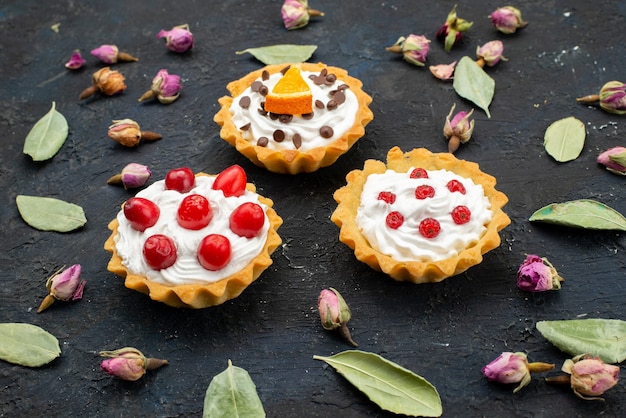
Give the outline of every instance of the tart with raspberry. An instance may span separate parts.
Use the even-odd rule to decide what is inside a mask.
[[[361,81],[348,75],[347,70],[318,63],[299,63],[292,64],[269,65],[227,85],[230,95],[219,99],[220,109],[213,119],[221,126],[220,136],[255,164],[277,173],[297,174],[303,172],[312,172],[332,164],[352,147],[365,133],[365,127],[373,118],[373,114],[369,108],[372,98],[363,91]]]
[[[175,307],[203,308],[220,304],[239,295],[272,263],[271,254],[282,243],[277,231],[283,221],[273,209],[271,200],[257,194],[255,186],[248,182],[244,171],[238,164],[227,168],[217,175],[195,174],[187,167],[170,170],[164,179],[156,182],[126,201],[116,217],[108,225],[112,232],[103,247],[113,254],[107,266],[110,271],[124,277],[126,287],[147,294],[153,299]]]
[[[449,153],[434,154],[425,149],[415,149],[404,154],[397,146],[388,151],[387,164],[376,160],[366,160],[363,170],[353,170],[346,176],[347,184],[333,194],[338,205],[330,218],[340,229],[339,239],[353,250],[357,259],[399,281],[410,281],[416,283],[437,282],[459,274],[482,262],[484,254],[500,245],[499,232],[511,222],[501,208],[509,201],[505,194],[495,189],[496,179],[480,170],[478,164],[458,159]]]

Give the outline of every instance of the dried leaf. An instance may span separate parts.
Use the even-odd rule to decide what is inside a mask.
[[[573,117],[569,117],[553,122],[546,130],[544,136],[544,145],[546,152],[559,162],[566,162],[576,159],[580,154],[583,148],[586,136],[585,126],[583,122]]]
[[[599,357],[607,363],[619,363],[626,360],[626,321],[610,319],[583,319],[579,320],[540,321],[535,325],[545,338],[561,350],[573,356],[581,354],[588,354]]]
[[[626,231],[626,218],[614,209],[600,202],[589,199],[583,199],[566,202],[550,204],[534,212],[528,220],[580,228],[602,230],[619,230]]]
[[[318,47],[315,45],[305,45],[281,44],[268,46],[255,48],[249,48],[242,51],[237,51],[236,54],[250,53],[257,59],[267,65],[286,63],[299,63],[307,61]]]
[[[246,370],[232,365],[232,363],[229,359],[227,369],[214,377],[206,391],[204,402],[203,417],[218,418],[222,417],[227,418],[260,417],[265,417],[266,415],[261,402],[256,391],[256,387]]]
[[[87,221],[83,210],[80,206],[57,199],[53,198],[35,196],[17,195],[16,201],[19,212],[25,222],[34,228],[45,231],[67,232],[82,227]]]
[[[50,362],[59,356],[61,353],[58,340],[51,334],[39,327],[34,325],[23,323],[0,323],[0,359],[16,364],[31,367],[40,367]]]
[[[461,58],[455,68],[453,86],[458,95],[472,102],[482,109],[490,119],[489,106],[493,98],[495,90],[495,81],[473,60],[466,56]]]
[[[59,150],[65,141],[68,135],[68,125],[64,116],[56,110],[55,102],[53,102],[50,111],[35,123],[26,137],[23,149],[23,153],[30,155],[34,161],[43,161],[52,158]]]
[[[397,414],[402,414],[410,416],[420,416],[437,417],[442,414],[442,406],[440,397],[434,386],[418,375],[376,354],[355,350],[348,350],[329,357],[316,356],[312,358],[326,362],[333,367],[351,383],[381,408]]]

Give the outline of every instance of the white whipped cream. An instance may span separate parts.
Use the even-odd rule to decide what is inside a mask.
[[[346,101],[333,110],[319,109],[313,105],[313,117],[307,120],[297,115],[288,123],[283,123],[278,120],[272,120],[269,116],[260,114],[261,104],[266,98],[249,87],[240,95],[235,97],[230,108],[233,123],[239,128],[250,123],[249,129],[241,131],[243,138],[255,145],[260,137],[266,136],[269,140],[267,148],[278,150],[291,150],[296,149],[291,139],[296,132],[302,139],[302,143],[298,150],[305,151],[319,147],[326,147],[349,130],[354,124],[359,105],[356,95],[348,89],[343,90]],[[302,77],[310,87],[313,97],[313,103],[318,100],[325,104],[333,97],[328,93],[346,83],[338,79],[331,85],[317,85],[310,79],[308,75],[318,75],[319,72],[301,71]],[[283,75],[279,72],[271,75],[268,80],[258,79],[271,91],[277,82],[281,79]],[[330,126],[335,133],[329,139],[321,136],[319,131],[322,126]],[[273,132],[281,129],[286,135],[285,141],[279,142],[273,140]],[[249,107],[245,109],[239,105],[239,100],[246,95],[252,100]]]
[[[412,169],[404,174],[389,170],[382,174],[373,174],[369,175],[363,189],[356,219],[359,229],[374,249],[399,261],[438,261],[458,255],[462,250],[477,242],[486,229],[485,225],[492,219],[491,205],[481,185],[446,170],[427,171],[429,178],[410,179]],[[419,223],[426,218],[433,218],[440,222],[441,230],[435,238],[426,238],[419,233]],[[459,205],[466,206],[471,212],[470,221],[460,225],[455,224],[451,215],[452,210]],[[398,210],[404,217],[404,222],[397,230],[387,226],[386,218],[389,213]],[[436,192],[433,198],[419,199],[415,198],[415,189],[421,185],[431,185]],[[449,181],[454,179],[460,181],[466,189],[466,193],[450,192],[446,186]],[[378,199],[379,193],[384,191],[393,192],[396,196],[395,202],[390,204]]]
[[[158,181],[136,194],[136,196],[149,199],[160,207],[160,216],[156,224],[142,232],[136,230],[131,227],[122,210],[117,215],[119,226],[118,233],[115,237],[116,249],[124,264],[130,272],[147,277],[151,281],[171,286],[183,284],[201,284],[220,280],[242,269],[261,252],[266,241],[270,225],[267,215],[261,232],[254,238],[240,237],[229,229],[229,218],[233,210],[243,203],[252,202],[259,204],[266,212],[267,206],[260,203],[257,194],[249,191],[238,197],[224,197],[223,191],[211,189],[215,177],[197,176],[195,188],[184,194],[174,190],[166,190],[164,180]],[[222,234],[230,240],[232,253],[231,259],[225,267],[216,271],[205,270],[197,260],[197,248],[203,237],[213,233]],[[207,226],[199,230],[192,230],[181,227],[176,220],[177,209],[184,197],[191,194],[199,194],[205,196],[210,203],[213,214],[213,218]],[[146,239],[153,234],[163,234],[173,239],[177,247],[177,260],[172,266],[158,271],[149,267],[143,256],[143,247]]]

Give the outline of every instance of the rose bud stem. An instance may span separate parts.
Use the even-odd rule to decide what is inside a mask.
[[[48,294],[43,300],[38,309],[37,308],[37,313],[41,313],[42,312],[48,308],[54,303],[56,299],[50,294]]]
[[[545,381],[549,383],[560,384],[565,384],[569,385],[571,384],[571,380],[570,375],[560,375],[558,376],[554,376],[545,378]]]
[[[155,95],[154,91],[150,90],[147,90],[138,100],[138,102],[141,102],[147,100],[152,99],[156,96]]]
[[[146,364],[145,366],[146,370],[154,370],[165,365],[169,364],[168,360],[164,359],[150,358],[146,358]]]
[[[323,16],[325,15],[324,12],[320,11],[316,9],[314,9],[308,8],[307,10],[309,15],[313,17]]]
[[[579,103],[584,103],[591,104],[596,103],[600,100],[600,96],[596,94],[592,94],[594,95],[589,95],[579,98],[578,98],[575,100]]]
[[[157,140],[162,138],[162,135],[159,134],[151,131],[141,131],[141,138],[142,140],[151,141]]]
[[[454,153],[459,148],[460,144],[460,139],[458,136],[454,135],[450,137],[448,145],[448,152],[450,153]]]
[[[484,68],[485,62],[484,58],[479,58],[476,60],[476,64],[481,68]]]
[[[385,50],[389,52],[400,54],[403,52],[401,46],[396,44],[389,47],[386,47]]]
[[[339,331],[343,338],[351,344],[352,346],[356,347],[359,345],[352,339],[351,334],[347,326],[345,323],[340,326]]]
[[[138,58],[131,55],[127,53],[123,52],[119,52],[117,57],[118,61],[135,62],[139,61],[138,60]]]
[[[99,89],[94,85],[93,85],[83,90],[79,96],[79,100],[82,100],[86,98],[90,97],[99,91]]]

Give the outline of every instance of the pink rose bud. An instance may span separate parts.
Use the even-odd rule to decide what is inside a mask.
[[[321,290],[318,300],[318,310],[323,328],[327,330],[334,330],[339,329],[342,334],[352,345],[357,346],[357,345],[352,339],[346,324],[351,318],[351,312],[347,304],[339,292],[332,288]]]
[[[505,384],[520,383],[513,391],[515,393],[531,382],[531,372],[541,372],[548,371],[554,368],[553,364],[544,363],[538,362],[528,363],[526,354],[519,352],[503,352],[503,353],[484,367],[483,366],[482,372],[488,380]]]
[[[476,54],[478,59],[477,64],[482,67],[485,64],[490,67],[494,66],[501,60],[505,61],[508,59],[503,56],[504,46],[502,42],[498,40],[487,42],[487,43],[480,47],[477,47]]]
[[[81,54],[79,50],[76,50],[72,55],[67,63],[65,63],[65,67],[72,70],[81,68],[86,61],[87,60],[83,59]]]
[[[120,173],[113,176],[107,180],[107,184],[122,184],[125,189],[138,188],[146,184],[151,175],[151,171],[144,165],[136,163],[130,163],[124,167]]]
[[[182,53],[192,49],[194,41],[193,34],[190,32],[188,23],[173,27],[170,31],[162,30],[157,34],[157,39],[165,38],[165,46],[173,52]]]
[[[528,22],[523,21],[521,13],[517,8],[510,6],[506,6],[497,9],[488,16],[491,20],[495,28],[499,31],[506,34],[511,34],[522,28],[527,26]]]
[[[577,396],[586,400],[597,400],[600,395],[617,384],[619,376],[619,366],[606,364],[600,359],[584,354],[565,361],[562,367],[562,371],[569,374],[571,387]]]
[[[124,348],[112,351],[103,351],[98,354],[103,357],[109,357],[101,362],[101,370],[110,375],[129,381],[135,381],[139,379],[145,374],[146,370],[152,370],[169,363],[167,360],[156,359],[150,358],[146,358],[141,351],[131,347]]]
[[[615,114],[626,114],[626,84],[618,81],[612,81],[605,84],[601,89],[599,96],[600,107],[607,112]]]
[[[386,48],[387,51],[397,53],[401,53],[405,61],[418,66],[424,66],[430,49],[429,43],[432,42],[424,36],[411,34],[407,37],[400,37],[393,46]]]
[[[151,89],[143,94],[138,100],[140,102],[156,97],[162,104],[169,104],[175,101],[180,96],[180,92],[182,88],[182,85],[180,81],[180,76],[176,75],[170,75],[166,69],[161,69],[153,79],[152,82]]]
[[[465,143],[469,141],[472,135],[474,127],[474,120],[469,119],[473,113],[474,109],[469,112],[460,111],[451,119],[450,119],[454,111],[456,105],[454,104],[446,118],[443,131],[444,136],[449,140],[448,147],[448,151],[453,154],[458,148],[460,143]]]
[[[551,263],[546,259],[533,254],[527,256],[523,263],[520,266],[517,273],[517,286],[522,290],[533,292],[539,292],[551,290],[557,290],[561,288],[560,282],[564,280],[558,273]]]
[[[441,80],[448,80],[453,78],[454,71],[457,61],[452,62],[454,63],[448,64],[442,64],[428,67],[433,75],[437,78]]]
[[[114,120],[112,125],[108,128],[108,136],[115,141],[125,146],[130,147],[138,145],[142,137],[140,127],[138,123],[131,119],[123,119],[121,120]]]
[[[462,33],[469,30],[473,24],[473,22],[469,22],[464,19],[457,17],[456,8],[456,4],[448,15],[445,22],[436,33],[436,38],[444,41],[444,46],[446,51],[449,52],[453,46],[459,43],[463,37]]]
[[[64,270],[61,269],[54,274],[47,280],[46,285],[49,293],[44,299],[37,311],[39,313],[48,308],[55,300],[66,301],[75,301],[81,299],[86,281],[80,279],[81,269],[81,264],[76,264]]]
[[[600,154],[597,158],[597,162],[605,166],[607,170],[613,173],[621,175],[626,175],[626,148],[619,146],[607,150]]]
[[[91,51],[91,54],[107,65],[115,64],[119,61],[130,61],[135,62],[139,59],[124,52],[120,52],[116,45],[101,45],[101,46]]]
[[[314,9],[310,9],[308,6],[308,0],[285,0],[281,8],[281,15],[283,22],[285,28],[289,30],[298,29],[304,27],[309,23],[310,17],[315,16],[324,16],[324,13]]]

